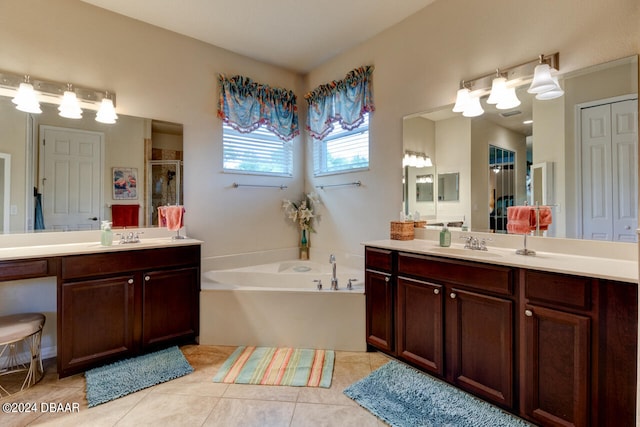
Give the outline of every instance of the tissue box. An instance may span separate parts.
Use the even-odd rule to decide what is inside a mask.
[[[391,221],[390,226],[390,239],[395,240],[414,240],[414,221]]]

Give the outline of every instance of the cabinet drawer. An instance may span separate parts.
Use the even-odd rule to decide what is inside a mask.
[[[525,297],[531,301],[558,307],[569,307],[584,310],[591,310],[591,287],[592,279],[584,277],[564,275],[530,270],[525,270]]]
[[[401,252],[398,256],[398,275],[407,275],[429,280],[442,281],[505,295],[513,295],[513,269],[506,267],[432,257]]]
[[[200,245],[183,246],[168,248],[158,248],[143,250],[135,250],[119,252],[108,252],[96,254],[67,256],[62,259],[61,270],[62,279],[68,279],[97,276],[117,274],[139,270],[153,269],[198,264],[200,260]]]
[[[393,252],[389,250],[374,248],[367,247],[365,250],[365,265],[367,269],[372,269],[380,271],[391,272],[393,267]]]
[[[0,262],[0,280],[9,280],[33,278],[56,274],[54,272],[49,270],[49,261],[46,259],[36,259],[34,260],[21,260]]]

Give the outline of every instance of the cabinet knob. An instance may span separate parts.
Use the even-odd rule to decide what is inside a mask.
[[[525,314],[527,317],[531,317],[533,316],[533,312],[532,311],[527,309],[526,311],[525,309]]]
[[[385,282],[389,282],[390,278],[389,280],[389,277],[385,277]]]
[[[438,295],[440,292],[440,290],[439,289],[435,289],[433,290],[434,294]]]
[[[458,295],[454,292],[453,292],[451,293],[450,294],[450,298],[455,299],[457,296]]]
[[[146,275],[144,279],[145,281],[149,281],[150,280],[150,276]]]
[[[132,279],[128,279],[128,283],[131,284],[135,281]]]

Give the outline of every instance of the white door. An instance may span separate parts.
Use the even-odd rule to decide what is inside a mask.
[[[87,230],[99,228],[102,202],[102,146],[104,137],[103,133],[45,126],[40,127],[40,152],[42,153],[40,177],[44,223],[47,230]]]
[[[630,100],[581,109],[582,167],[583,239],[636,242],[635,232],[637,222],[637,100]]]

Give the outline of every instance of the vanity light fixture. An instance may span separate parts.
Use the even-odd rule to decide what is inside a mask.
[[[484,113],[479,99],[488,94],[487,104],[495,104],[497,109],[509,109],[517,107],[520,103],[516,93],[516,87],[531,82],[528,92],[536,94],[536,98],[540,100],[547,100],[560,96],[564,93],[560,87],[557,77],[551,75],[551,70],[559,70],[559,52],[549,55],[539,55],[537,59],[508,68],[496,69],[496,72],[469,80],[462,80],[456,98],[456,102],[453,108],[452,112],[461,112],[466,117],[476,117]]]
[[[403,159],[403,167],[409,166],[419,168],[430,167],[434,166],[429,156],[424,153],[409,151],[405,151]]]
[[[99,90],[79,87],[75,85],[32,78],[31,76],[0,71],[0,95],[11,97],[18,110],[36,114],[41,113],[40,104],[45,103],[59,105],[61,117],[82,118],[82,110],[102,111],[95,117],[97,121],[104,123],[114,123],[117,118],[115,111],[115,93],[111,91]],[[108,100],[103,107],[103,98]]]
[[[96,121],[107,124],[114,124],[118,117],[115,111],[114,107],[113,102],[109,97],[109,92],[105,93],[105,98],[102,99],[100,107],[96,115]]]
[[[25,112],[36,114],[42,113],[38,99],[32,84],[30,82],[30,78],[28,75],[24,77],[24,82],[20,83],[16,94],[12,101],[16,105],[16,109]]]
[[[68,84],[68,87],[66,91],[64,91],[62,102],[58,108],[60,117],[63,117],[73,119],[78,119],[82,118],[82,109],[81,109],[76,95],[73,89],[71,84]]]

